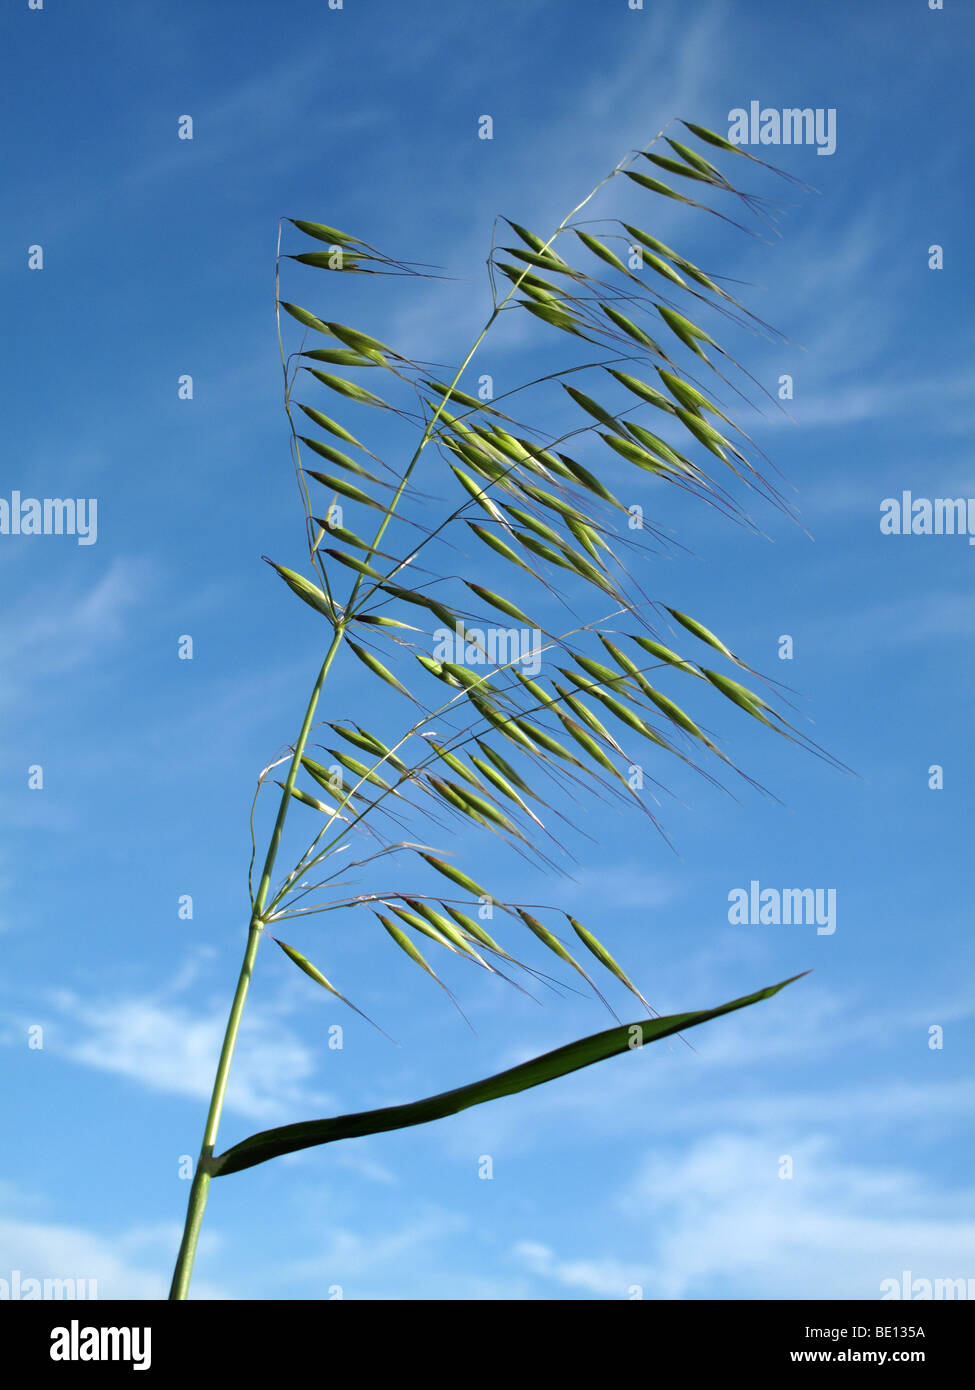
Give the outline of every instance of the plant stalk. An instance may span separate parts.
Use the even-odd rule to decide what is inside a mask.
[[[247,943],[227,1024],[215,1078],[199,1159],[191,1188],[184,1231],[169,1297],[181,1301],[187,1297],[211,1176],[210,1167],[243,1010],[261,936],[269,886],[297,774],[324,681],[342,638],[364,578],[360,574],[356,579],[315,684],[295,748],[267,852],[260,884],[254,902]],[[528,267],[495,307],[426,425],[416,451],[406,467],[368,551],[367,561],[373,556],[397,509],[413,471],[453,391],[486,335],[520,285]],[[276,263],[275,298],[279,340],[285,383],[285,403],[297,452],[297,435],[290,409],[290,389],[280,323],[279,271]],[[626,158],[568,214],[545,244],[545,250],[562,234],[572,217],[588,203],[597,191],[625,166]],[[298,452],[298,471],[308,525],[312,524],[310,501],[301,474]],[[323,567],[322,578],[330,601],[331,591]],[[312,560],[316,558],[317,544],[311,544]],[[378,585],[373,585],[364,596],[366,600]],[[279,227],[278,261],[280,257],[280,231]]]
[[[246,947],[231,1007],[215,1076],[199,1159],[190,1192],[183,1235],[169,1295],[170,1300],[186,1300],[210,1183],[209,1162],[213,1155],[231,1067],[245,1002],[263,928],[262,916],[298,770],[325,680],[344,633],[344,624],[336,628],[312,692],[296,744],[268,848],[249,927]]]

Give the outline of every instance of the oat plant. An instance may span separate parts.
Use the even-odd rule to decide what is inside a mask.
[[[317,222],[285,218],[279,236],[274,293],[294,468],[305,512],[307,558],[303,571],[268,562],[308,612],[308,640],[324,652],[295,742],[259,777],[251,814],[250,914],[244,954],[216,1073],[170,1297],[186,1299],[210,1182],[295,1150],[424,1123],[534,1086],[768,998],[791,980],[712,1008],[660,1017],[611,953],[611,924],[589,925],[540,902],[513,902],[476,861],[458,860],[459,831],[492,836],[542,873],[569,874],[576,860],[558,836],[571,828],[574,848],[611,809],[627,808],[666,842],[656,807],[668,761],[676,758],[718,787],[741,774],[696,711],[726,701],[771,732],[821,753],[774,705],[788,703],[724,639],[649,587],[653,557],[665,550],[668,487],[680,488],[754,531],[748,497],[788,511],[783,495],[761,469],[765,457],[726,411],[761,396],[761,388],[714,337],[724,322],[772,336],[719,275],[706,272],[654,235],[655,213],[678,207],[760,237],[774,229],[778,204],[732,185],[716,159],[765,178],[761,161],[699,125],[682,122],[622,160],[548,237],[498,218],[487,264],[492,303],[486,322],[457,368],[411,360],[407,347],[332,320],[326,307],[336,274],[381,291],[383,312],[392,278],[441,278],[431,267],[390,256],[365,240]],[[408,1104],[274,1127],[216,1151],[217,1133],[249,985],[262,941],[280,949],[312,982],[360,1013],[330,976],[329,933],[342,927],[398,949],[461,1010],[440,970],[447,957],[504,978],[535,997],[576,987],[600,993],[599,973],[633,993],[644,1014],[485,1079]],[[562,365],[492,398],[472,366],[488,332],[511,315],[563,356]],[[371,726],[332,708],[321,697],[336,662],[346,663],[369,692]],[[610,183],[638,207],[632,221],[594,220],[593,201]],[[261,794],[277,804],[263,860],[257,854],[255,818]],[[281,274],[310,279],[308,309],[282,295]],[[279,863],[288,821],[303,850],[284,872]]]

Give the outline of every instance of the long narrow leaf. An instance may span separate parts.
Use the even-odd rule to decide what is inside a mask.
[[[537,1086],[603,1060],[699,1025],[712,1019],[769,998],[797,979],[799,975],[712,1009],[643,1020],[602,1031],[480,1081],[414,1102],[341,1116],[293,1124],[257,1133],[208,1161],[208,1169],[212,1176],[226,1176],[290,1152],[337,1141],[427,1123],[478,1105]]]

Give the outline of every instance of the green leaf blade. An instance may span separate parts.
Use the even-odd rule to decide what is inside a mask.
[[[415,1102],[331,1118],[319,1119],[276,1128],[253,1135],[209,1161],[211,1176],[226,1176],[290,1152],[337,1141],[431,1122],[475,1106],[538,1086],[609,1058],[697,1026],[718,1017],[765,1000],[800,978],[799,974],[777,984],[711,1009],[668,1016],[618,1026],[589,1036],[490,1077]]]

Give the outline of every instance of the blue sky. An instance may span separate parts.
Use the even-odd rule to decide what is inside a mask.
[[[484,265],[497,212],[547,235],[604,173],[676,115],[725,131],[732,107],[834,107],[838,146],[759,149],[820,193],[761,185],[791,205],[770,245],[675,209],[654,209],[654,231],[706,267],[748,283],[747,303],[789,339],[735,338],[738,353],[764,388],[794,376],[793,424],[774,412],[743,421],[789,481],[805,529],[759,506],[763,540],[669,489],[654,515],[680,544],[640,573],[651,597],[698,616],[762,671],[793,689],[805,730],[859,776],[841,773],[727,710],[706,709],[709,726],[777,802],[737,783],[732,798],[670,769],[662,815],[677,855],[636,816],[602,816],[573,883],[546,877],[474,835],[442,844],[513,899],[565,906],[598,933],[662,1013],[709,1006],[810,968],[815,972],[772,1001],[650,1050],[428,1127],[303,1153],[214,1184],[193,1294],[229,1298],[491,1298],[663,1298],[878,1297],[885,1277],[975,1278],[972,1142],[972,550],[961,536],[882,536],[884,497],[973,497],[970,274],[965,252],[972,17],[960,5],[722,4],[567,0],[563,3],[347,0],[345,6],[247,1],[14,4],[2,16],[0,105],[7,134],[3,236],[5,431],[0,495],[97,497],[98,541],[0,534],[0,931],[0,1035],[4,1063],[0,1275],[97,1278],[100,1297],[164,1296],[188,1194],[179,1159],[195,1152],[247,923],[248,810],[257,775],[295,735],[320,658],[323,628],[259,559],[301,565],[301,509],[291,473],[273,314],[273,257],[279,216],[317,218],[456,278],[362,284],[289,267],[284,296],[443,366],[461,361],[490,308]],[[353,913],[296,924],[291,938],[400,1043],[396,1048],[329,998],[268,944],[262,950],[221,1131],[222,1145],[269,1125],[411,1099],[474,1079],[612,1023],[595,999],[547,996],[544,1009],[498,982],[447,969],[476,1037],[435,987]],[[728,893],[751,882],[836,889],[837,929],[728,923]],[[552,335],[504,322],[477,359],[498,383],[538,374]],[[391,730],[393,707],[348,657],[337,666],[323,713]],[[193,635],[194,660],[176,660],[180,635]],[[193,374],[194,400],[176,398],[182,373]],[[194,140],[176,139],[182,114],[193,115]],[[780,635],[794,637],[795,659],[778,660]],[[494,140],[476,138],[483,113],[494,117]],[[179,895],[193,895],[193,920],[177,917]],[[928,269],[930,245],[944,246],[944,269]]]

